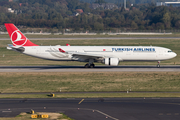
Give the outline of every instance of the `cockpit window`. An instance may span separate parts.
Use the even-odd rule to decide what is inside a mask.
[[[172,52],[170,49],[168,52]]]

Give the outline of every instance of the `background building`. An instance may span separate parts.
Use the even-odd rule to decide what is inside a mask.
[[[93,3],[93,5],[92,3],[90,7],[93,9],[96,9],[102,7],[104,9],[109,9],[118,8],[118,6],[116,4],[112,3],[104,3],[100,4],[96,3]]]
[[[180,2],[158,2],[157,1],[156,6],[167,6],[180,7]]]

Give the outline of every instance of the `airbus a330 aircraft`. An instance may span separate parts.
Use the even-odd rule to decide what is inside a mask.
[[[162,47],[148,46],[69,46],[71,45],[65,46],[39,46],[33,43],[21,33],[19,29],[13,24],[9,23],[5,23],[6,28],[8,32],[13,45],[8,45],[10,46],[6,49],[12,50],[28,55],[35,57],[49,60],[64,61],[73,61],[88,62],[85,66],[85,68],[91,68],[95,67],[94,62],[100,62],[106,64],[104,65],[116,66],[122,61],[157,61],[158,63],[157,67],[160,67],[159,63],[161,62],[159,61],[170,59],[175,57],[176,53],[172,52],[170,49]]]

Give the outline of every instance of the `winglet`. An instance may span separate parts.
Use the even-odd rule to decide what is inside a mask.
[[[13,44],[13,46],[39,46],[33,43],[27,38],[26,37],[14,24],[10,23],[5,23],[5,26],[8,32],[10,38]]]
[[[70,46],[70,44],[66,44],[66,46]]]

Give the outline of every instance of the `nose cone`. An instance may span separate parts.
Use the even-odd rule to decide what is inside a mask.
[[[172,52],[172,56],[171,54],[172,58],[173,58],[177,56],[178,55],[174,52]]]
[[[170,52],[166,54],[165,55],[165,59],[164,60],[172,59],[173,58],[177,56],[178,55],[174,52]]]

